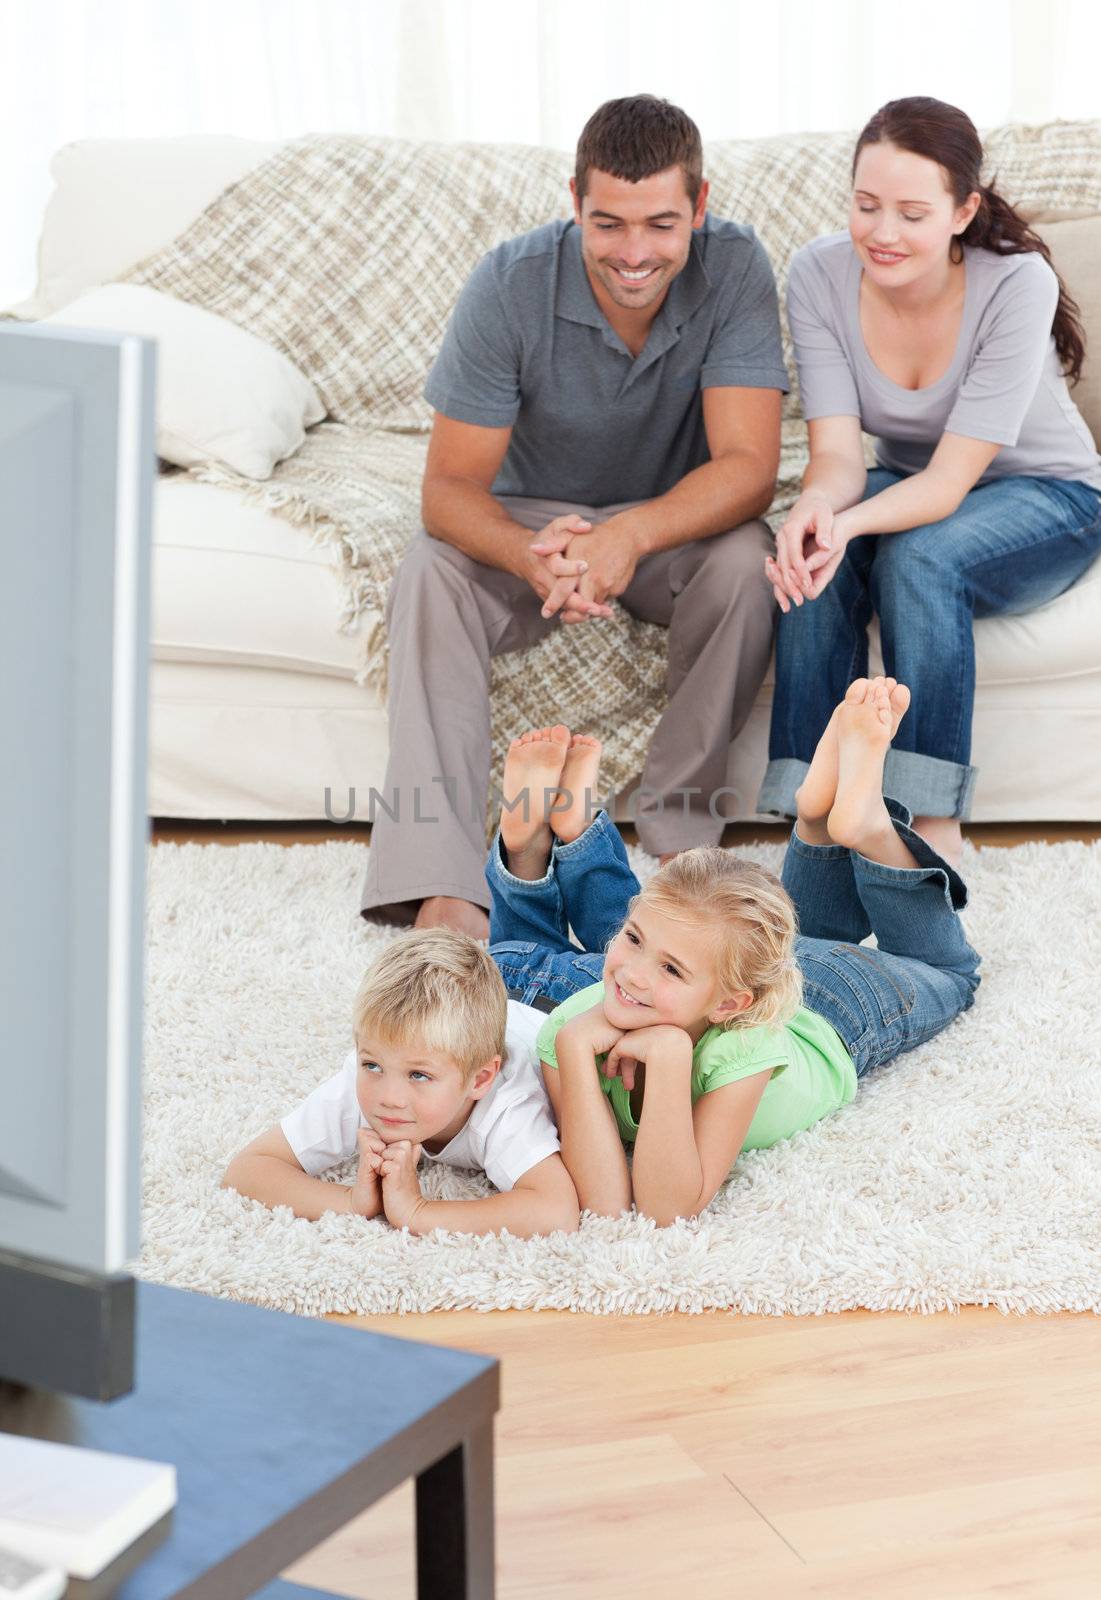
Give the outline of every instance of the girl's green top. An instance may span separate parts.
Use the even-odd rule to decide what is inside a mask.
[[[857,1076],[851,1055],[835,1029],[821,1015],[803,1007],[785,1027],[708,1028],[693,1050],[691,1097],[693,1104],[705,1093],[771,1068],[771,1077],[751,1123],[743,1148],[766,1148],[817,1121],[855,1098]],[[540,1030],[536,1046],[541,1060],[557,1071],[555,1040],[559,1028],[569,1019],[603,1001],[605,985],[598,983],[576,993],[552,1012]],[[601,1069],[598,1078],[612,1105],[622,1138],[633,1143],[639,1129],[631,1111],[629,1094],[618,1075],[608,1078]],[[596,1059],[602,1070],[604,1056]]]

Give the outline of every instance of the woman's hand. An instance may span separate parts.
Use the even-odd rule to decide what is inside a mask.
[[[850,513],[843,511],[834,516],[830,539],[830,547],[813,553],[808,557],[807,565],[812,574],[812,582],[806,598],[816,599],[826,588],[834,576],[846,552],[848,544],[852,537]]]
[[[692,1063],[693,1047],[691,1038],[685,1030],[674,1025],[659,1024],[628,1031],[611,1047],[603,1068],[605,1075],[609,1077],[619,1075],[628,1091],[634,1088],[638,1067],[647,1065],[659,1058],[664,1062]]]
[[[835,514],[824,496],[814,489],[800,495],[777,534],[776,558],[766,558],[766,575],[771,583],[780,609],[786,613],[792,604],[801,605],[805,597],[812,597],[813,569],[809,559],[832,549],[831,533],[835,523]]]

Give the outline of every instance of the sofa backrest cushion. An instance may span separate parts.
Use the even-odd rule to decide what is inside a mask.
[[[55,186],[48,203],[38,246],[38,282],[33,300],[19,308],[21,314],[44,318],[90,288],[113,281],[124,270],[179,234],[218,194],[279,147],[279,143],[225,136],[189,136],[155,139],[90,139],[67,144],[56,152],[49,167]]]
[[[1051,251],[1053,264],[1078,307],[1085,336],[1086,352],[1080,381],[1070,389],[1071,395],[1101,450],[1101,215],[1064,214],[1056,212],[1043,212],[1030,215],[1030,220]]]

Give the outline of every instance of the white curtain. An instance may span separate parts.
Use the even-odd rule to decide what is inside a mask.
[[[34,245],[49,191],[48,158],[59,145],[76,139],[226,132],[268,140],[333,129],[444,139],[507,140],[571,148],[587,115],[604,99],[645,90],[667,96],[691,112],[707,140],[791,131],[856,128],[881,102],[902,94],[930,93],[963,106],[981,127],[1008,121],[1101,116],[1101,11],[1094,0],[822,0],[637,0],[617,7],[588,0],[0,0],[0,305],[13,304],[34,288]]]

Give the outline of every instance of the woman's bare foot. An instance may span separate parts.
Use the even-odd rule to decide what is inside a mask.
[[[517,877],[533,881],[544,875],[552,843],[550,820],[571,741],[569,728],[561,725],[528,731],[511,743],[505,760],[500,829],[510,871]]]
[[[550,817],[550,828],[562,843],[570,843],[585,831],[599,810],[598,785],[599,764],[602,748],[600,741],[590,736],[577,734],[571,737],[559,781],[559,793]]]
[[[448,896],[432,896],[422,901],[414,923],[415,928],[429,928],[444,927],[465,933],[478,940],[486,940],[489,935],[489,919],[487,914],[480,906],[462,899]]]
[[[884,762],[895,730],[909,702],[909,693],[902,684],[889,691],[885,678],[876,678],[865,686],[863,697],[846,698],[835,714],[838,763],[837,795],[827,817],[830,839],[884,865],[914,867],[917,863],[896,832],[883,800],[882,787]]]

